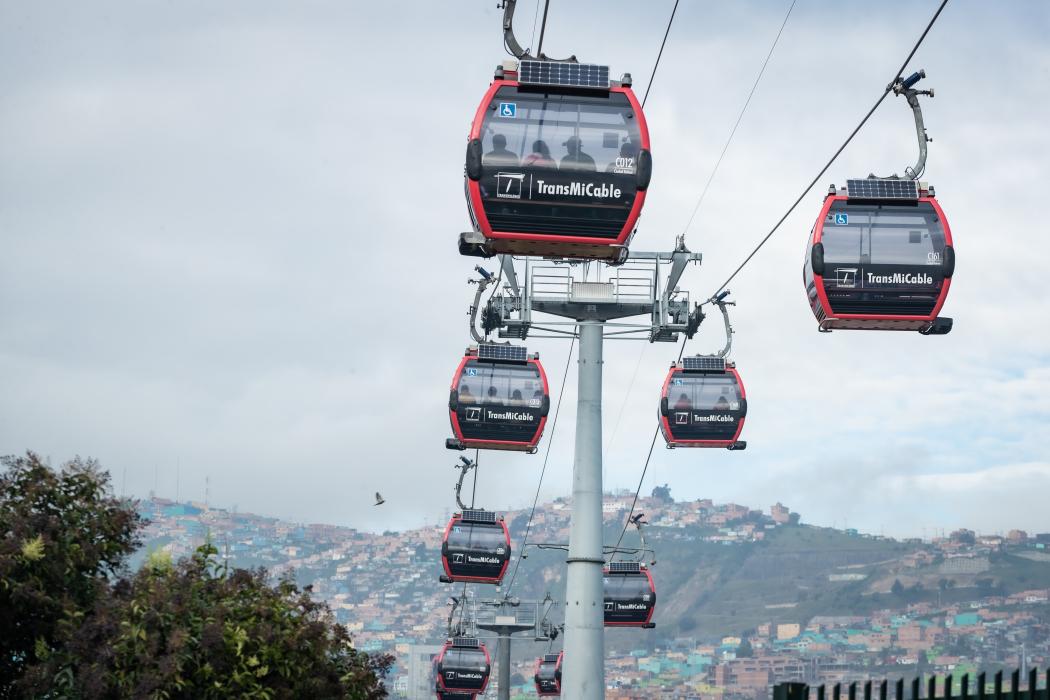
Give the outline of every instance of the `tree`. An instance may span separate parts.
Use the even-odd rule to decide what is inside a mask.
[[[664,502],[665,503],[673,503],[674,501],[670,494],[671,491],[668,484],[665,483],[663,486],[655,486],[650,495],[654,498]]]
[[[752,646],[749,640],[745,638],[737,648],[735,654],[737,658],[748,658],[753,657],[754,654]]]
[[[354,649],[345,628],[335,623],[326,604],[315,601],[287,576],[271,587],[264,570],[231,570],[216,561],[217,549],[208,543],[177,564],[155,556],[133,577],[116,583],[110,596],[100,597],[90,617],[69,635],[66,647],[27,673],[24,686],[30,695],[50,691],[78,697],[258,698],[349,698],[353,700],[374,700],[387,697],[382,680],[394,661],[389,655],[369,655]]]
[[[92,460],[74,459],[55,472],[35,454],[29,451],[24,457],[7,456],[0,459],[3,470],[0,474],[0,697],[7,696],[28,665],[52,653],[67,627],[76,627],[106,589],[107,578],[122,572],[125,558],[139,543],[135,532],[141,523],[133,504],[113,497],[109,490],[109,476]]]
[[[891,588],[891,594],[900,596],[904,591],[904,587],[899,579],[895,579],[895,580]]]

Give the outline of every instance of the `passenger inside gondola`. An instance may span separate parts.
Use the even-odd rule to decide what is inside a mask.
[[[610,162],[604,171],[611,173],[632,174],[635,172],[637,156],[639,148],[632,142],[628,141],[622,144],[620,149],[619,156]]]
[[[715,402],[714,406],[714,410],[723,411],[730,411],[730,404],[726,397],[724,393],[719,396]],[[723,388],[723,393],[725,391]]]
[[[502,134],[493,134],[492,141],[493,149],[483,155],[483,164],[487,165],[504,166],[502,165],[519,166],[518,156],[506,148],[507,144],[507,138]]]
[[[675,409],[682,410],[687,410],[692,407],[691,402],[687,393],[682,392],[674,406]]]
[[[510,399],[510,405],[515,406],[520,406],[524,405],[524,400],[521,391],[517,389],[512,392]]]
[[[459,393],[459,401],[462,403],[474,403],[476,399],[472,393],[469,386],[465,384],[460,386]]]
[[[556,168],[557,165],[551,155],[550,150],[546,143],[542,140],[535,140],[532,145],[533,152],[522,161],[522,165],[527,166],[550,168]]]
[[[582,143],[580,138],[576,136],[572,136],[563,143],[566,149],[567,155],[561,159],[560,168],[563,170],[571,170],[592,171],[596,170],[595,162],[593,158],[582,150]]]
[[[496,387],[490,385],[487,393],[487,397],[485,403],[488,405],[502,405],[503,403],[499,397],[499,393]]]

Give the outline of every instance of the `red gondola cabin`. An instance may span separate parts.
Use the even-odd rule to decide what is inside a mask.
[[[651,575],[645,565],[637,562],[613,562],[603,569],[604,613],[604,626],[609,627],[638,627],[649,628],[654,626],[651,622],[656,603],[656,589]]]
[[[633,92],[628,74],[620,81],[610,81],[608,66],[523,59],[518,66],[512,61],[499,68],[474,117],[467,148],[465,176],[467,203],[475,230],[460,237],[460,253],[487,257],[497,253],[594,259],[624,260],[644,202],[652,170],[649,135],[642,108]]]
[[[449,416],[454,437],[446,440],[448,449],[489,449],[534,452],[543,432],[549,407],[549,391],[546,376],[537,355],[528,356],[525,347],[486,343],[474,349],[468,348],[453,377],[449,402]]]
[[[457,637],[446,642],[436,658],[435,663],[438,691],[479,694],[484,692],[489,678],[491,665],[489,655],[484,645],[477,638]]]
[[[821,330],[845,329],[918,331],[924,334],[947,334],[952,328],[952,319],[938,316],[947,296],[956,263],[950,228],[931,187],[916,180],[872,179],[849,180],[844,190],[830,189],[810,237],[803,273],[808,300]]]
[[[537,695],[541,697],[556,697],[561,695],[562,664],[564,652],[557,654],[547,654],[537,660],[536,669],[534,675],[534,682]]]
[[[445,530],[441,552],[444,571],[443,583],[464,582],[499,584],[502,580],[509,563],[511,550],[509,531],[502,517],[497,517],[493,512],[478,510],[465,510],[460,514],[454,514]]]
[[[684,357],[681,364],[673,363],[663,386],[659,417],[660,427],[668,447],[697,447],[739,450],[746,448],[746,442],[739,440],[746,417],[747,403],[744,386],[734,364],[713,356]]]

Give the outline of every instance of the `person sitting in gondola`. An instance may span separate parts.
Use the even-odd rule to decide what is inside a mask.
[[[522,162],[522,166],[529,166],[551,168],[556,168],[557,165],[552,157],[548,145],[542,140],[535,140],[532,145],[533,152],[524,158]]]
[[[502,402],[499,397],[499,393],[496,387],[490,385],[487,392],[487,397],[485,403],[488,405],[502,405]]]
[[[459,403],[475,403],[476,400],[468,385],[464,384],[459,387]]]
[[[563,157],[560,163],[560,168],[564,170],[580,170],[595,171],[596,167],[594,159],[589,155],[582,151],[582,143],[580,138],[576,136],[572,136],[563,143],[567,151],[567,155]]]
[[[716,401],[714,405],[714,410],[723,411],[730,411],[730,404],[725,395],[720,395]]]
[[[483,155],[482,161],[484,165],[499,166],[519,166],[518,156],[506,148],[507,140],[505,136],[501,134],[495,134],[492,138],[493,149]]]
[[[619,156],[611,162],[606,169],[607,173],[634,174],[636,171],[636,165],[638,150],[637,146],[631,141],[626,141],[621,146]]]
[[[677,410],[686,410],[691,409],[691,402],[687,394],[683,392],[680,395],[677,401],[673,407]]]

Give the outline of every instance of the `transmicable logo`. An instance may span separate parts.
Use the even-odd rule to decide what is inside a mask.
[[[534,414],[526,411],[516,411],[510,410],[498,412],[497,411],[487,410],[487,420],[498,420],[522,422],[530,422],[534,420]]]
[[[866,273],[866,280],[867,284],[885,284],[908,285],[929,285],[933,284],[933,277],[926,273],[896,273],[889,275],[879,275],[872,273]]]
[[[613,185],[606,183],[599,184],[574,181],[567,184],[550,184],[542,180],[536,179],[537,192],[542,195],[555,196],[583,197],[609,199],[619,199],[622,195],[622,191]]]
[[[724,414],[700,414],[698,413],[693,415],[693,422],[696,423],[719,422],[732,422],[736,419],[733,416]]]

